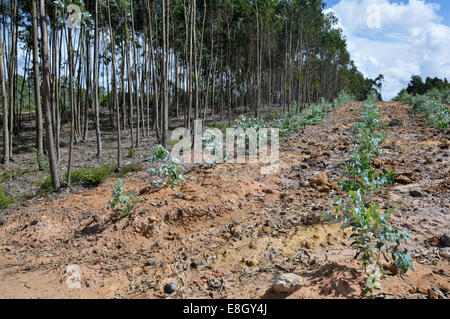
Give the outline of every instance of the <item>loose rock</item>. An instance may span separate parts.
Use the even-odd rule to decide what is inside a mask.
[[[310,185],[322,186],[323,185],[328,185],[328,176],[323,172],[321,172],[310,179]]]
[[[170,294],[174,292],[178,289],[178,284],[175,282],[171,282],[167,283],[164,287],[164,291],[166,294]]]
[[[402,125],[402,121],[397,119],[396,119],[392,121],[388,124],[389,127],[398,126]]]
[[[324,185],[320,186],[317,188],[319,192],[324,193],[328,193],[330,192],[330,188],[328,186]]]
[[[152,266],[156,265],[156,261],[157,262],[155,258],[149,258],[147,259],[146,260],[146,265],[148,266]]]
[[[294,292],[298,290],[301,286],[301,281],[299,277],[295,274],[291,273],[285,273],[287,274],[282,274],[277,276],[273,285],[272,286],[272,291],[276,293],[285,293],[289,294]]]
[[[443,247],[450,247],[450,233],[445,233],[447,234],[443,234],[441,238],[440,237],[439,245]]]
[[[182,193],[180,193],[176,195],[176,198],[180,199],[184,199],[185,197],[186,196]]]
[[[251,267],[255,267],[257,265],[257,261],[253,259],[250,259],[246,261],[247,266]]]
[[[376,168],[380,168],[382,165],[382,164],[381,160],[377,159],[375,159],[374,158],[373,163]]]
[[[410,192],[410,196],[415,197],[421,197],[424,195],[417,189],[411,189]]]
[[[5,215],[1,214],[0,215],[0,225],[2,225],[6,224],[7,219]]]
[[[433,164],[433,160],[430,156],[426,155],[425,157],[427,165],[428,164]]]
[[[232,236],[235,237],[240,237],[243,231],[243,227],[239,225],[236,225],[232,227],[231,232]]]
[[[402,175],[401,175],[397,177],[396,176],[395,181],[398,183],[405,185],[410,184],[412,183],[411,179],[406,176]]]

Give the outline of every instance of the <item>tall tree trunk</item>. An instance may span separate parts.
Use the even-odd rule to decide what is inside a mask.
[[[71,114],[70,136],[69,149],[68,167],[67,172],[67,183],[70,187],[71,181],[71,173],[73,153],[74,140],[75,124],[75,110],[74,91],[73,87],[74,65],[73,58],[72,35],[72,28],[68,27],[68,37],[67,41],[68,49],[69,78],[69,99]]]
[[[16,77],[17,51],[17,33],[18,29],[17,16],[17,0],[14,0],[14,3],[12,7],[11,18],[11,52],[9,62],[9,70],[8,74],[9,78],[9,111],[9,155],[12,159],[13,147],[13,143],[14,115],[14,110],[16,102],[15,98],[16,82],[15,83]]]
[[[85,37],[86,35],[86,80],[86,84],[84,112],[82,113],[84,114],[83,121],[84,119],[83,128],[83,132],[82,141],[86,141],[89,128],[89,107],[91,100],[91,87],[90,82],[91,84],[90,61],[90,31],[86,30]]]
[[[100,125],[100,115],[99,94],[99,82],[98,75],[99,67],[98,58],[99,60],[98,43],[99,32],[98,23],[98,0],[95,0],[95,24],[94,47],[94,96],[95,118],[96,128],[97,150],[97,158],[102,158],[102,145]]]
[[[136,51],[135,38],[135,32],[134,17],[133,2],[134,1],[130,0],[131,11],[132,29],[131,31],[132,35],[132,44],[133,54],[134,76],[134,88],[136,100],[136,113],[137,117],[136,122],[136,146],[138,149],[140,142],[140,123],[141,117],[139,101],[139,92],[138,77],[139,79],[138,70],[138,60],[137,62],[138,56]]]
[[[114,32],[112,28],[111,19],[110,0],[108,0],[108,19],[110,34],[110,43],[112,55],[112,68],[113,90],[113,97],[116,111],[117,119],[117,142],[118,146],[117,163],[117,170],[120,170],[121,166],[121,139],[120,118],[119,105],[117,91],[117,81],[115,71],[116,73],[115,51],[114,36]]]
[[[158,82],[156,76],[156,67],[154,51],[153,33],[151,9],[149,2],[149,0],[147,0],[147,4],[149,23],[149,28],[150,36],[149,34],[150,42],[150,48],[151,56],[148,58],[151,58],[151,68],[153,83],[154,100],[155,108],[154,106],[155,114],[155,120],[154,125],[156,133],[157,140],[159,140],[160,136],[159,115],[160,117],[159,110],[159,89]]]
[[[4,56],[3,41],[1,31],[0,33],[0,76],[2,95],[2,99],[3,121],[3,159],[2,161],[5,166],[8,166],[10,161],[9,142],[8,117],[8,106],[6,86],[5,73],[3,61],[4,61]]]
[[[168,131],[169,127],[168,122],[169,102],[168,87],[168,80],[167,76],[168,70],[168,61],[167,57],[168,51],[168,24],[166,20],[167,13],[166,10],[166,0],[162,0],[162,17],[163,23],[162,21],[163,32],[162,37],[163,35],[163,53],[162,51],[163,59],[162,63],[163,65],[162,75],[163,87],[164,87],[163,92],[163,113],[162,120],[163,118],[162,127],[162,145],[167,148]],[[167,0],[168,5],[170,0]]]
[[[45,0],[40,0],[40,10],[41,30],[42,40],[41,38],[42,48],[43,76],[44,88],[44,99],[45,119],[47,142],[47,146],[50,170],[53,188],[57,191],[60,189],[60,185],[54,145],[51,118],[51,110],[50,97],[51,95],[50,78],[49,57],[48,40],[45,7]]]
[[[133,97],[132,78],[131,79],[132,73],[130,63],[130,54],[129,41],[127,37],[125,40],[125,55],[126,59],[127,77],[128,100],[130,112],[130,127],[131,143],[130,147],[133,148],[134,146],[134,113],[133,109],[134,109]],[[128,18],[126,10],[125,13],[125,26],[127,31],[126,34],[128,34]]]
[[[34,90],[36,113],[36,145],[39,156],[43,154],[43,122],[42,115],[40,83],[40,73],[38,53],[38,31],[37,8],[37,0],[32,0],[32,14],[33,36],[33,47],[34,85]],[[40,165],[39,170],[43,169]]]

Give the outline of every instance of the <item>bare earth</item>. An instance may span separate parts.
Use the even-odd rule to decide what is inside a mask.
[[[319,218],[322,212],[332,207],[333,198],[344,194],[337,185],[344,177],[343,163],[348,160],[351,147],[352,127],[359,115],[361,103],[350,103],[339,108],[320,125],[307,128],[282,143],[280,151],[281,171],[275,175],[260,175],[258,165],[222,164],[208,170],[191,167],[186,176],[187,182],[178,188],[152,189],[150,176],[145,171],[126,175],[124,182],[126,189],[135,189],[143,198],[131,217],[115,222],[110,221],[106,208],[115,179],[110,180],[98,188],[40,199],[11,212],[0,229],[0,298],[361,298],[364,285],[359,263],[353,259],[354,251],[349,245],[350,230],[342,230],[336,225],[325,225]],[[388,275],[383,278],[381,290],[374,293],[381,298],[448,298],[450,283],[449,248],[438,244],[443,233],[449,233],[450,196],[449,136],[426,125],[414,115],[411,107],[397,103],[379,103],[383,121],[392,124],[383,129],[387,134],[379,164],[384,168],[394,171],[400,182],[375,193],[381,207],[395,203],[394,225],[412,232],[408,247],[414,259],[414,271],[404,275]],[[281,273],[296,273],[302,280],[301,288],[289,296],[276,294],[270,290],[276,275]],[[72,263],[82,268],[81,289],[69,289],[66,284],[65,268]],[[322,171],[328,178],[321,187],[310,186],[309,179]],[[167,282],[176,282],[179,288],[169,296],[162,289]],[[411,196],[410,189],[419,191],[420,197]]]

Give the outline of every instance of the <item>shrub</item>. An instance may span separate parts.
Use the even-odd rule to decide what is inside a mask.
[[[328,213],[325,218],[332,221],[342,223],[342,228],[347,228],[351,227],[352,231],[351,237],[354,241],[350,244],[356,248],[355,259],[362,259],[362,264],[363,270],[367,271],[369,265],[375,265],[370,272],[366,282],[366,291],[371,293],[373,289],[380,289],[375,285],[378,280],[377,275],[377,269],[380,269],[379,264],[381,256],[390,253],[394,263],[402,273],[406,273],[410,269],[412,269],[412,259],[407,249],[401,250],[400,246],[408,240],[409,236],[407,231],[400,232],[388,225],[389,218],[393,212],[392,209],[385,212],[381,213],[377,204],[367,204],[363,201],[360,190],[349,192],[349,200],[345,205],[341,205],[342,199],[336,199],[337,206],[334,214]]]
[[[352,96],[342,91],[332,103],[327,103],[322,97],[321,103],[302,110],[296,109],[284,115],[283,117],[266,121],[260,118],[253,118],[242,115],[237,118],[235,122],[242,128],[245,130],[250,129],[255,129],[256,133],[256,137],[258,145],[266,139],[271,142],[270,133],[264,136],[259,133],[261,128],[275,128],[279,129],[280,140],[286,140],[286,137],[298,131],[303,127],[311,125],[315,125],[323,123],[323,119],[325,115],[331,112],[336,108],[343,104],[347,103],[354,99]],[[246,146],[246,154],[248,154],[249,148],[249,138],[246,134],[245,138]],[[207,163],[205,167],[211,167],[212,163]]]
[[[11,204],[15,202],[15,201],[12,197],[7,194],[6,193],[4,188],[2,187],[0,187],[0,208],[4,209],[5,208],[6,208]]]
[[[112,186],[112,200],[107,202],[107,207],[114,213],[114,217],[121,218],[125,217],[130,215],[136,203],[142,199],[140,197],[136,197],[136,193],[132,190],[125,193],[123,186],[123,182],[122,179],[118,179],[115,185],[116,186]]]
[[[202,144],[204,151],[208,152],[210,154],[214,155],[214,158],[210,159],[208,162],[201,166],[203,169],[207,169],[211,168],[217,163],[216,160],[218,156],[220,159],[220,155],[215,152],[222,147],[221,141],[218,140],[214,134],[205,134],[202,139]],[[226,151],[222,151],[222,160],[226,160],[227,156]]]
[[[427,124],[442,129],[448,129],[450,126],[450,110],[446,104],[450,103],[449,99],[450,95],[450,89],[440,91],[436,89],[433,89],[422,95],[412,96],[405,91],[401,91],[395,100],[410,104],[414,110],[425,117]]]
[[[228,127],[229,129],[229,125],[225,123],[224,124],[220,124],[216,122],[213,123],[209,125],[211,126],[209,127],[213,128],[217,128],[221,130],[221,131],[225,131]]]
[[[159,169],[149,169],[148,172],[152,175],[156,175],[164,178],[164,180],[159,180],[153,181],[153,185],[176,185],[180,183],[184,182],[184,178],[179,172],[180,163],[178,159],[173,157],[171,153],[161,145],[157,145],[153,147],[151,158],[150,156],[149,161],[155,163],[164,163]]]
[[[130,165],[123,167],[117,175],[117,176],[121,178],[130,173],[134,172],[138,172],[143,170],[143,168],[141,166],[133,164],[130,164]]]
[[[33,171],[32,169],[16,169],[18,170],[9,171],[3,172],[5,173],[0,174],[0,181],[5,181],[7,180],[20,178],[20,177]]]
[[[33,148],[32,147],[32,151],[35,155],[35,160],[38,166],[39,170],[43,171],[47,171],[49,168],[49,164],[48,157],[45,155],[39,152],[37,149]]]
[[[86,187],[94,187],[99,185],[109,178],[114,171],[115,167],[111,165],[104,164],[99,167],[93,168],[88,168],[76,170],[71,173],[71,183],[78,184],[82,185]]]
[[[53,187],[52,183],[51,176],[47,176],[45,177],[41,176],[40,180],[41,179],[40,183],[37,183],[37,186],[39,186],[39,189],[36,195],[36,196],[40,196],[45,195],[52,193],[55,189]]]
[[[321,103],[302,110],[295,110],[286,114],[282,118],[271,119],[269,122],[259,118],[249,118],[242,115],[236,120],[237,124],[244,129],[253,128],[257,131],[261,128],[279,128],[281,137],[289,135],[299,130],[303,127],[310,125],[314,125],[321,124],[325,115],[341,105],[349,102],[355,98],[342,91],[332,103],[328,103],[323,99],[321,99]]]
[[[155,163],[156,162],[162,162],[167,160],[171,158],[172,156],[170,152],[162,146],[160,145],[155,145],[152,150],[152,154],[148,160],[151,162]]]
[[[134,158],[135,155],[137,150],[135,149],[137,148],[130,148],[128,151],[128,157],[130,158]]]

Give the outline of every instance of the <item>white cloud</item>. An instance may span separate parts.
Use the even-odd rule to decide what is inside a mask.
[[[339,19],[339,24],[348,40],[348,49],[357,66],[366,76],[374,78],[381,72],[385,77],[385,86],[383,92],[384,99],[392,99],[401,88],[406,86],[412,74],[418,74],[423,77],[430,76],[450,79],[450,28],[442,23],[442,18],[438,13],[440,6],[436,4],[422,0],[410,0],[406,3],[402,2],[391,3],[387,0],[342,0],[327,11],[333,11]],[[378,18],[379,24],[374,23]]]

